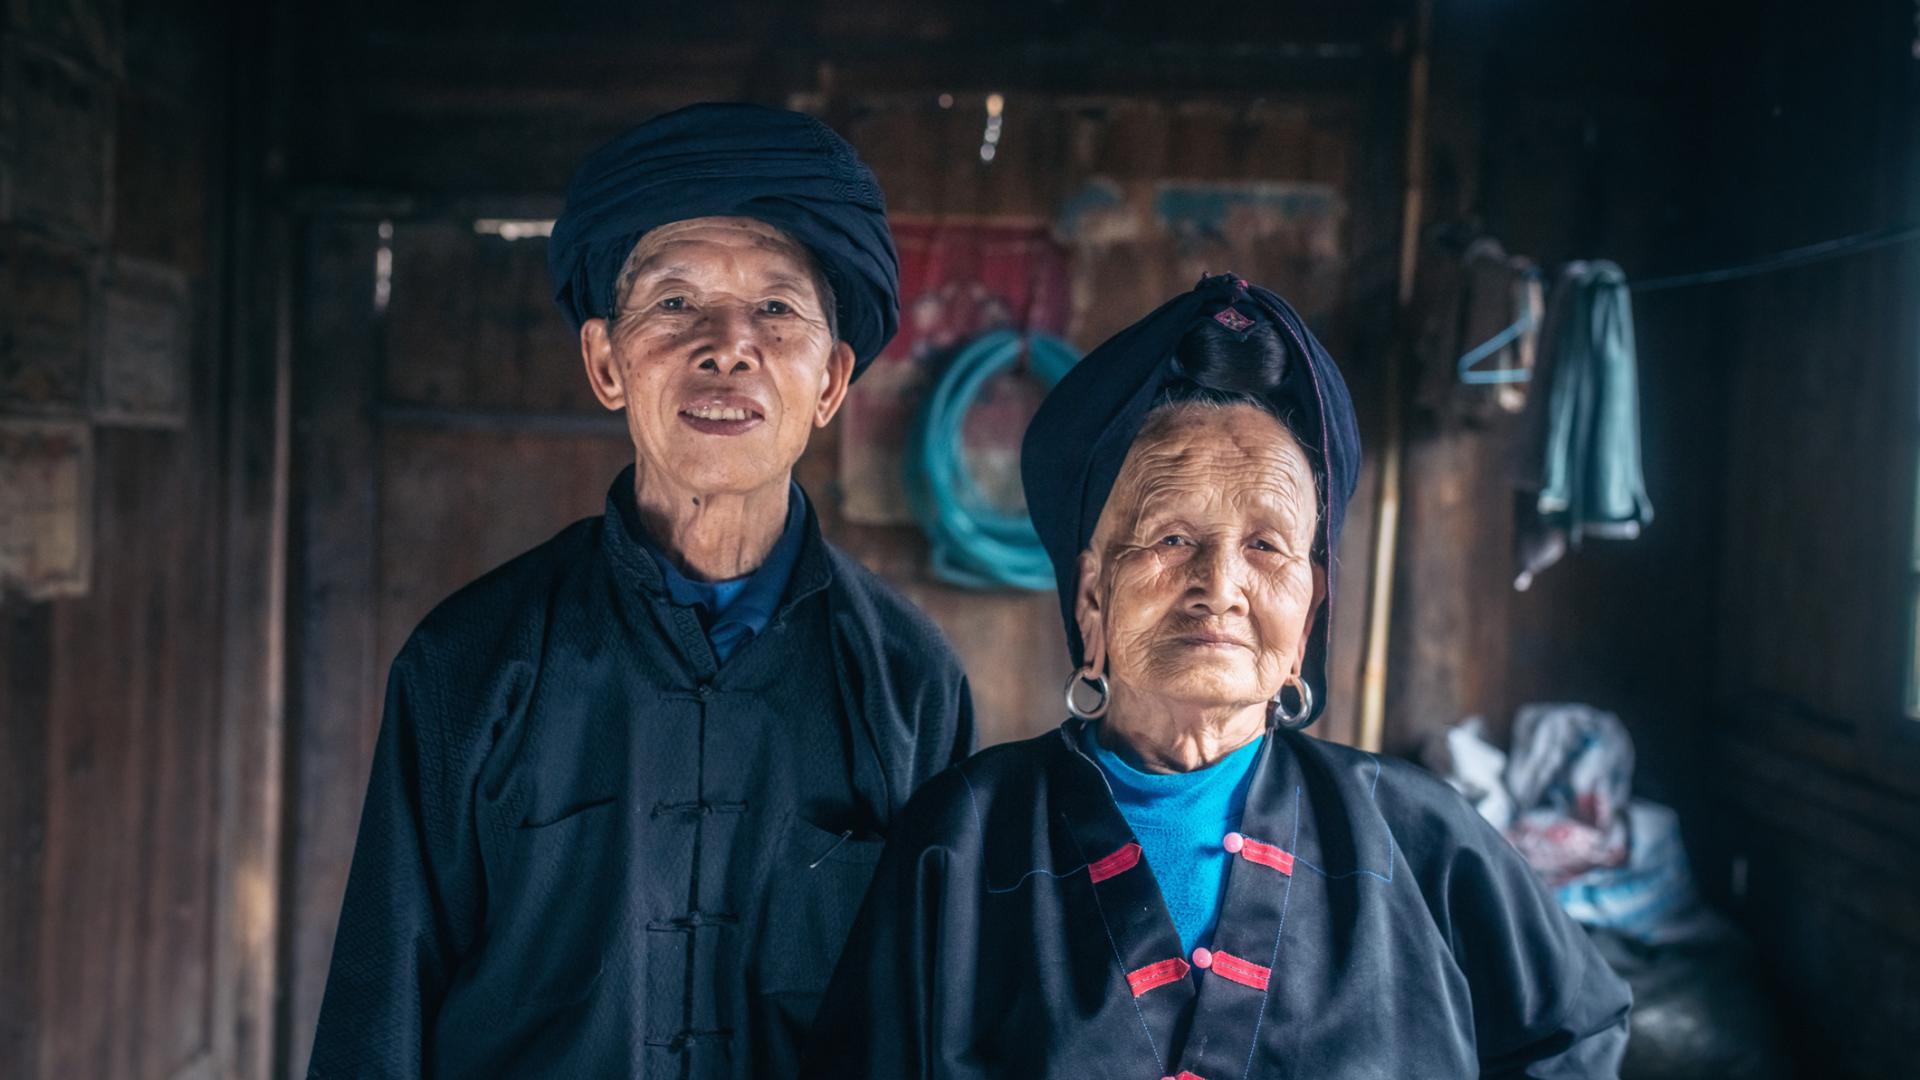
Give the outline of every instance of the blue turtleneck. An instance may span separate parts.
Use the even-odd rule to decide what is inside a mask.
[[[1258,737],[1212,765],[1186,773],[1148,773],[1134,767],[1097,742],[1094,724],[1087,724],[1082,734],[1084,748],[1107,776],[1118,808],[1137,838],[1175,924],[1184,952],[1209,942],[1219,915],[1231,856],[1222,847],[1223,836],[1239,827],[1255,761],[1265,736]]]

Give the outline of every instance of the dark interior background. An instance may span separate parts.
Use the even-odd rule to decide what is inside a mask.
[[[1658,518],[1639,540],[1591,543],[1520,594],[1510,589],[1515,421],[1448,377],[1459,237],[1486,233],[1546,266],[1608,257],[1636,278],[1691,271],[1920,218],[1920,25],[1906,0],[1811,4],[1436,0],[1417,297],[1403,320],[1396,307],[1415,6],[1401,3],[742,2],[699,5],[18,0],[0,22],[0,410],[62,416],[61,390],[23,381],[48,356],[90,357],[113,283],[156,265],[177,282],[187,401],[171,427],[90,422],[90,579],[81,595],[0,600],[0,1075],[30,1077],[299,1076],[311,1037],[389,660],[417,618],[453,588],[596,509],[630,447],[587,392],[571,336],[547,298],[543,241],[477,233],[475,219],[550,219],[572,166],[598,142],[659,111],[701,99],[748,99],[820,114],[862,150],[902,219],[1054,221],[1072,260],[1071,340],[1088,348],[1206,270],[1237,269],[1294,298],[1347,371],[1370,448],[1383,446],[1386,359],[1407,342],[1402,494],[1384,745],[1398,754],[1472,713],[1502,735],[1522,702],[1580,700],[1618,712],[1637,741],[1636,790],[1679,808],[1701,887],[1750,934],[1806,1076],[1908,1076],[1920,1017],[1920,721],[1906,717],[1920,418],[1920,245],[1895,246],[1743,281],[1636,296],[1646,474]],[[799,468],[833,538],[938,617],[972,670],[985,736],[997,742],[1052,725],[1067,664],[1050,595],[964,592],[932,581],[919,532],[842,520],[838,430],[826,430]],[[1298,182],[1332,194],[1330,233],[1209,237],[1083,227],[1070,210],[1093,183],[1130,197],[1168,180]],[[1372,456],[1348,523],[1326,738],[1354,740],[1378,466]],[[998,156],[978,156],[987,94],[1006,100]]]

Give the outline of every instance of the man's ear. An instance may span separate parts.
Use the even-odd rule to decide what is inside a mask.
[[[602,317],[585,320],[580,329],[580,343],[582,356],[593,393],[605,408],[618,411],[626,406],[623,376],[616,357],[607,320]]]
[[[843,403],[849,389],[856,358],[850,345],[843,341],[837,341],[829,355],[822,383],[822,392],[817,404],[814,424],[815,428],[824,428],[833,418]]]
[[[1327,596],[1327,577],[1325,567],[1315,561],[1312,565],[1313,583],[1313,599],[1307,611],[1292,665],[1292,672],[1296,677],[1302,674],[1307,644]]]
[[[1103,599],[1100,594],[1100,561],[1091,548],[1079,555],[1075,611],[1076,622],[1081,634],[1086,672],[1094,677],[1105,674],[1107,660],[1105,635]]]

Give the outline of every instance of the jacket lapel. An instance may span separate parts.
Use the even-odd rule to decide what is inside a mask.
[[[1285,940],[1287,913],[1295,905],[1314,902],[1308,895],[1319,879],[1310,874],[1295,875],[1294,855],[1300,848],[1304,829],[1297,762],[1280,734],[1270,734],[1257,759],[1239,830],[1221,838],[1223,845],[1232,855],[1221,912],[1200,981],[1195,1018],[1180,1061],[1181,1070],[1203,1080],[1235,1080],[1248,1075],[1260,1027],[1277,1019],[1267,1014],[1270,991],[1287,978],[1288,951]]]
[[[1115,973],[1116,992],[1132,997],[1154,1059],[1153,1065],[1163,1074],[1170,1072],[1182,1030],[1191,1012],[1197,990],[1172,920],[1138,842],[1119,811],[1100,767],[1078,748],[1080,720],[1063,725],[1053,767],[1058,818],[1085,864],[1084,891],[1092,919],[1105,932]]]

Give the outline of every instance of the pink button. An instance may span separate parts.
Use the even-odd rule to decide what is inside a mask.
[[[1233,854],[1237,854],[1244,848],[1245,838],[1237,832],[1228,832],[1223,839],[1223,846],[1226,851]]]
[[[1204,947],[1196,947],[1192,954],[1192,963],[1195,968],[1206,969],[1211,967],[1213,960],[1213,955],[1210,950]]]

